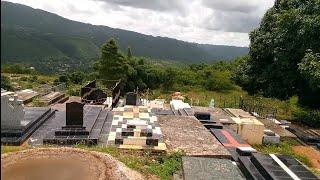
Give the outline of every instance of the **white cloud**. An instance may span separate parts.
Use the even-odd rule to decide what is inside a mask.
[[[98,25],[102,25],[134,31],[150,35],[168,37],[191,42],[242,46],[249,46],[249,41],[248,34],[253,28],[257,27],[265,11],[273,5],[273,0],[183,0],[90,0],[59,0],[10,0],[8,1],[24,4],[36,8],[51,12],[72,20]]]

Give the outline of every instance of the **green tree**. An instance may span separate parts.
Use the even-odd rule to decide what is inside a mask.
[[[126,81],[129,68],[129,66],[126,60],[123,55],[119,52],[118,47],[115,40],[114,39],[110,39],[107,43],[103,44],[101,50],[101,57],[96,63],[94,66],[98,73],[100,78],[108,80],[114,80],[121,79],[122,81]]]
[[[310,49],[315,53],[320,53],[320,0],[278,0],[272,8],[267,11],[260,24],[260,27],[250,33],[250,58],[247,62],[248,66],[247,72],[248,82],[249,86],[242,87],[252,94],[260,92],[264,95],[283,99],[287,99],[296,94],[301,98],[305,95],[314,94],[314,98],[319,99],[320,94],[316,94],[312,89],[308,81],[300,72],[298,65],[306,55],[308,49]],[[310,102],[310,106],[320,105],[320,102]]]
[[[127,58],[130,59],[132,58],[132,52],[131,47],[128,47],[127,52]]]
[[[1,88],[5,89],[6,90],[13,90],[13,88],[9,79],[9,78],[3,75],[1,75]]]

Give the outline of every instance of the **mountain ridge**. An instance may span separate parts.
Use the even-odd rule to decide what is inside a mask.
[[[221,45],[214,45],[194,43],[161,36],[146,35],[138,32],[132,31],[100,25],[93,25],[89,23],[84,23],[64,18],[56,14],[39,9],[35,9],[25,5],[3,1],[1,1],[1,61],[5,62],[20,61],[34,62],[35,61],[50,59],[79,59],[83,60],[97,58],[100,56],[100,46],[110,38],[116,39],[121,50],[125,53],[128,46],[132,48],[135,56],[141,56],[156,59],[169,60],[187,63],[193,63],[208,62],[220,60],[230,60],[237,56],[248,54],[248,47],[241,47]]]

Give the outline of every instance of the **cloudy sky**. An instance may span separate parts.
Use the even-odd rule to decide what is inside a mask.
[[[266,10],[273,5],[274,0],[58,0],[7,0],[9,1],[24,4],[36,8],[51,12],[72,20],[79,21],[96,25],[102,25],[134,31],[149,35],[175,38],[181,40],[200,43],[245,46],[249,45],[248,33],[254,28],[258,26],[260,21]]]

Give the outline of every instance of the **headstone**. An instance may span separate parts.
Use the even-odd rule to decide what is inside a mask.
[[[126,105],[137,105],[137,93],[133,92],[128,92],[126,95]]]
[[[84,104],[82,103],[76,102],[66,103],[66,127],[82,127],[83,125],[83,110]]]
[[[211,99],[210,104],[209,102],[209,107],[212,108],[214,108],[215,104],[214,99]]]
[[[14,96],[13,99],[9,96],[7,95],[2,95],[1,98],[1,129],[22,129],[21,122],[24,118],[24,111],[23,102],[19,100],[17,95]]]

